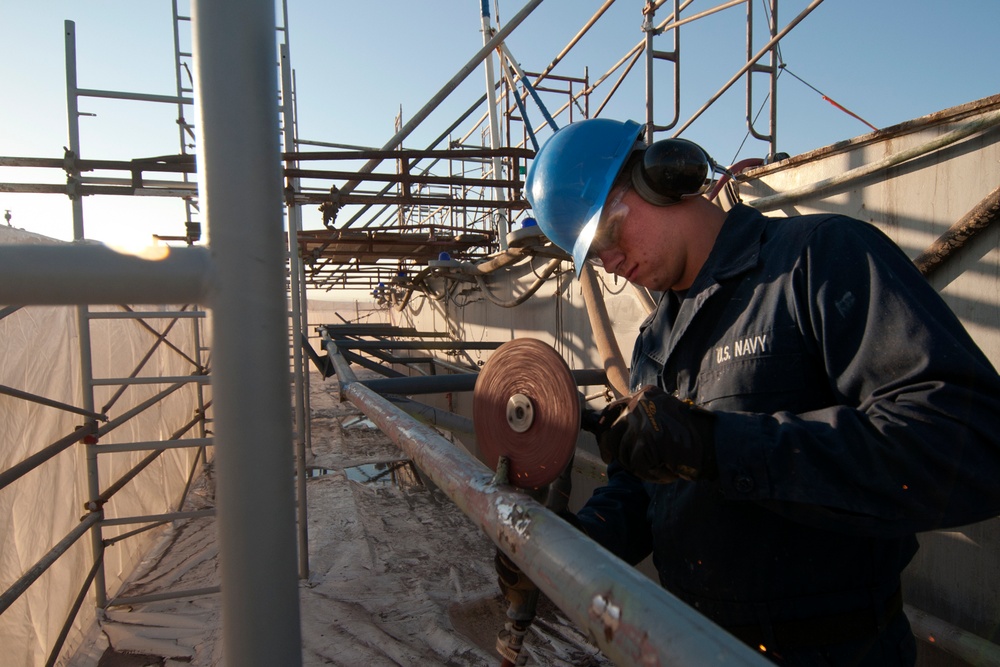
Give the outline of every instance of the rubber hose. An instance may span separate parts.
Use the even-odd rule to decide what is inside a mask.
[[[612,328],[604,299],[593,266],[587,262],[580,276],[580,280],[586,306],[600,357],[607,375],[609,385],[617,399],[629,394],[629,373]]]

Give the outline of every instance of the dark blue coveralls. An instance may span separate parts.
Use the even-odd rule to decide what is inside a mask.
[[[843,216],[813,215],[787,219],[767,217],[741,204],[730,212],[708,260],[686,294],[665,293],[640,330],[631,362],[632,389],[651,383],[714,412],[718,480],[656,485],[642,482],[613,461],[607,486],[598,489],[576,517],[590,536],[633,565],[651,553],[663,586],[752,646],[762,646],[777,663],[800,665],[911,665],[916,646],[900,604],[900,573],[917,551],[916,532],[966,524],[1000,514],[1000,377],[951,311],[900,250],[875,227]]]

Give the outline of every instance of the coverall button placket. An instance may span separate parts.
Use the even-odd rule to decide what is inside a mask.
[[[751,492],[755,487],[755,483],[752,477],[744,473],[740,473],[735,480],[735,488],[738,492],[746,494]]]

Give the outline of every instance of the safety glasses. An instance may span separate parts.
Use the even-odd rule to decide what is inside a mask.
[[[597,226],[587,254],[586,261],[596,266],[604,267],[599,255],[613,248],[619,243],[621,226],[629,214],[629,206],[621,201],[628,190],[628,186],[622,186],[609,195],[608,201],[603,208],[601,216]]]

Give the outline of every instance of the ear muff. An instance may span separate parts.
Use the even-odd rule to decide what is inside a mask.
[[[632,186],[643,199],[656,206],[666,206],[678,203],[684,198],[704,193],[710,183],[710,177],[714,170],[715,163],[701,147],[690,141],[678,138],[659,140],[631,157],[630,164]]]

